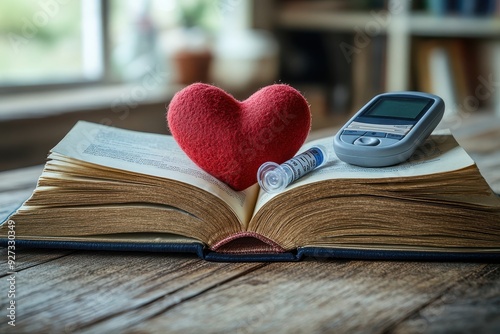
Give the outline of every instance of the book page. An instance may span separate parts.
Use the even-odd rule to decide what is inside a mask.
[[[285,192],[300,186],[329,179],[345,179],[354,178],[358,179],[377,178],[388,178],[416,176],[447,172],[464,168],[473,165],[474,161],[470,157],[458,144],[455,139],[448,130],[443,130],[430,136],[424,144],[416,150],[414,154],[406,162],[393,166],[372,168],[362,167],[351,165],[342,161],[337,157],[333,148],[333,136],[312,141],[304,145],[298,154],[316,145],[323,145],[328,151],[328,162],[324,165],[308,174],[287,187],[283,192]],[[255,210],[256,213],[268,200],[281,193],[271,194],[260,191]]]
[[[195,186],[217,196],[230,205],[242,224],[248,223],[254,204],[257,191],[257,184],[242,191],[235,191],[227,185],[204,171],[191,161],[178,145],[172,136],[132,131],[81,121],[79,121],[57,146],[50,151],[69,157],[103,166],[148,175],[175,180]]]

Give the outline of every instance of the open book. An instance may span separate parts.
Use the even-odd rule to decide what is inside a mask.
[[[214,260],[296,260],[308,255],[357,258],[412,259],[497,259],[500,254],[500,199],[492,192],[471,159],[450,134],[434,135],[406,162],[397,166],[381,168],[365,168],[352,166],[338,160],[334,154],[331,137],[304,144],[303,150],[319,143],[330,150],[327,164],[298,180],[281,193],[270,195],[260,190],[257,184],[238,193],[197,167],[182,151],[171,136],[136,132],[85,122],[79,122],[51,152],[37,186],[31,197],[5,221],[0,230],[3,245],[7,243],[8,221],[15,222],[17,244],[34,247],[61,247],[83,249],[98,249],[194,252],[203,258]]]

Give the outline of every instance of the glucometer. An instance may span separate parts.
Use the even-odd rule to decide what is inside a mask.
[[[376,96],[357,112],[339,131],[334,138],[333,148],[339,159],[350,164],[366,167],[380,167],[398,164],[408,159],[419,145],[423,143],[442,119],[444,112],[444,101],[439,97],[431,94],[407,91],[403,92],[384,93]]]

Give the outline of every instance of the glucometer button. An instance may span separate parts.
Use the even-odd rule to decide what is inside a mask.
[[[404,136],[405,135],[395,134],[387,134],[387,138],[394,139],[398,139],[398,140],[403,138]]]
[[[365,134],[366,131],[352,130],[344,130],[342,134],[345,135],[357,135],[361,136]]]
[[[355,140],[353,144],[355,145],[362,146],[378,146],[376,145],[380,144],[380,139],[373,137],[361,137],[356,140]]]
[[[365,135],[367,136],[374,137],[378,137],[382,138],[386,136],[386,133],[382,132],[366,132]]]

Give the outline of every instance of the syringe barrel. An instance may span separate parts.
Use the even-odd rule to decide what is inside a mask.
[[[280,165],[273,162],[267,162],[261,165],[257,173],[257,177],[259,184],[264,191],[271,193],[282,191],[290,184],[306,174],[324,164],[328,160],[327,151],[323,146],[318,145],[311,148]]]

